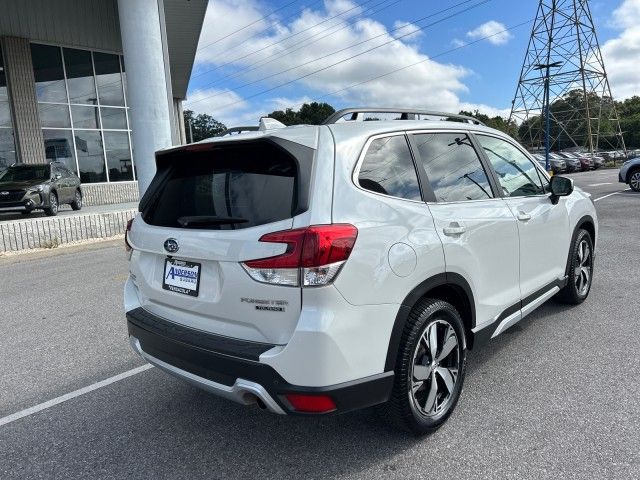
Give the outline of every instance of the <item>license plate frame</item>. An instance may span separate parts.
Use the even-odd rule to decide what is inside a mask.
[[[199,291],[202,265],[199,263],[169,257],[165,259],[163,272],[162,287],[165,290],[184,295],[195,297],[199,297]],[[195,282],[192,279],[192,272],[195,272]],[[181,269],[176,272],[175,268]],[[170,280],[169,284],[166,280]],[[169,279],[170,275],[173,278]],[[170,270],[174,268],[173,272]]]

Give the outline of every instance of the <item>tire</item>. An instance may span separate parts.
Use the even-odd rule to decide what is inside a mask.
[[[83,204],[83,200],[81,190],[77,189],[74,195],[74,199],[70,204],[72,210],[77,211],[81,209]]]
[[[57,194],[54,192],[50,192],[49,197],[49,207],[45,208],[44,211],[47,216],[56,216],[58,212],[58,207],[59,207]]]
[[[636,192],[640,192],[640,169],[634,169],[629,173],[628,178],[628,183],[632,190]]]
[[[568,282],[566,286],[558,293],[557,298],[563,303],[576,305],[582,303],[588,296],[592,284],[593,274],[593,264],[594,254],[593,241],[589,232],[583,229],[580,229],[570,249]]]
[[[461,394],[466,368],[466,342],[463,322],[457,310],[450,304],[442,300],[426,298],[420,301],[411,312],[403,332],[396,363],[393,391],[390,400],[385,406],[386,418],[395,425],[419,435],[430,433],[439,428],[449,417],[456,405]],[[434,343],[437,347],[441,354],[431,355]],[[442,357],[442,350],[446,344],[450,352]]]

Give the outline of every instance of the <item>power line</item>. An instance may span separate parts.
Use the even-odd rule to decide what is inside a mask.
[[[281,10],[299,1],[300,0],[292,0],[292,1],[274,10],[268,14],[236,30],[213,41],[208,44],[198,48],[196,51],[200,51],[201,50],[209,47],[239,32],[244,30],[249,27],[254,25],[271,16]]]
[[[226,108],[277,89],[290,84],[358,57],[410,35],[414,35],[419,30],[423,30],[467,12],[493,0],[483,0],[478,3],[459,11],[446,16],[441,19],[437,20],[408,33],[392,39],[388,41],[359,53],[296,78],[249,96],[237,101],[221,106],[220,108]],[[342,49],[277,73],[243,85],[236,89],[239,89],[264,80],[322,59],[384,35],[386,35],[391,32],[386,32],[382,34],[360,42]],[[450,10],[459,6],[470,2],[472,0],[465,0],[465,1],[422,18],[420,21]],[[192,102],[187,102],[187,106],[193,105],[208,99],[216,97],[223,93],[217,93],[202,98]],[[405,26],[392,30],[392,32],[402,28],[407,28]]]
[[[262,66],[267,65],[283,55],[293,53],[314,44],[327,37],[352,26],[348,23],[339,28],[328,33],[310,42],[306,42],[331,29],[339,25],[337,24],[333,25],[314,34],[304,40],[305,43],[295,48],[274,53],[258,61],[248,65],[236,72],[226,77],[214,81],[205,85],[208,87],[214,86],[247,73],[253,71]],[[398,3],[403,0],[394,0],[381,8],[367,12],[370,14],[375,14]],[[384,0],[372,7],[374,8],[390,0]],[[264,48],[246,55],[245,57],[264,49],[269,47]],[[212,69],[205,73],[211,72],[217,69]],[[226,63],[233,63],[235,60]]]
[[[237,90],[247,87],[282,74],[299,68],[353,48],[381,37],[384,37],[406,27],[402,26],[355,43],[330,53],[306,62],[244,84],[234,89]],[[462,2],[438,11],[434,13],[413,21],[412,23],[416,23],[435,16],[463,5],[475,0],[464,0]],[[402,38],[415,34],[417,30],[395,38],[363,52],[361,54],[355,55],[344,60],[346,61],[368,52],[399,40]],[[220,92],[208,96],[193,103],[199,102],[205,99],[214,98],[225,93]],[[480,3],[458,13],[463,13],[482,4],[489,2],[493,0],[485,0]],[[437,22],[417,28],[422,30],[433,25]],[[201,87],[202,88],[212,86],[211,82]],[[450,18],[446,16],[443,20]]]
[[[361,4],[345,10],[340,13],[325,19],[298,32],[283,38],[281,40],[272,43],[257,50],[251,52],[240,57],[235,58],[206,71],[193,76],[192,79],[197,78],[205,74],[210,73],[223,67],[258,53],[286,41],[316,27],[356,9],[360,8],[374,0],[367,0]],[[231,49],[233,49],[243,44],[252,37],[246,39],[241,43]],[[321,33],[336,26],[336,24],[318,33]],[[379,3],[383,3],[389,0],[384,0]],[[313,35],[306,40],[312,38],[316,35]],[[396,3],[401,0],[397,0]],[[374,7],[378,5],[377,3]]]
[[[485,36],[439,53],[423,60],[397,68],[380,75],[375,76],[363,81],[355,83],[343,88],[322,95],[317,98],[318,100],[324,98],[336,95],[343,92],[362,85],[410,68],[434,59],[447,55],[456,51],[473,45],[488,39],[516,29],[525,25],[527,25],[534,21],[534,19],[530,19],[489,35]],[[290,108],[302,105],[302,104],[291,106]]]

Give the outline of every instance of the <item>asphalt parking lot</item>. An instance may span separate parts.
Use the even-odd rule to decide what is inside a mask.
[[[182,383],[155,368],[145,369],[6,424],[8,416],[144,365],[128,348],[121,295],[128,268],[120,241],[0,259],[1,290],[0,323],[0,478],[206,478],[210,479],[273,478],[501,478],[640,478],[640,338],[638,328],[640,305],[640,196],[617,182],[617,169],[573,174],[576,183],[594,195],[600,223],[594,282],[588,301],[572,309],[551,301],[484,348],[471,353],[462,399],[449,421],[434,435],[418,439],[387,427],[371,410],[327,418],[285,418],[223,401]]]

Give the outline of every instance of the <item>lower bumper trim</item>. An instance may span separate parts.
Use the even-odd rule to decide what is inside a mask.
[[[259,384],[245,379],[238,378],[232,386],[227,386],[199,376],[176,367],[150,355],[143,351],[139,341],[135,336],[130,336],[129,338],[132,349],[148,362],[168,373],[184,380],[193,385],[216,395],[240,404],[249,405],[257,403],[258,398],[267,409],[273,413],[284,415],[284,411],[273,399],[266,390],[266,389]]]
[[[298,393],[308,395],[328,395],[334,400],[337,408],[334,412],[321,414],[342,413],[367,407],[386,402],[389,398],[394,384],[394,374],[392,370],[367,377],[332,385],[317,387],[310,387],[288,383],[274,368],[257,360],[252,360],[222,353],[213,349],[191,343],[181,335],[173,336],[175,332],[160,328],[163,320],[150,315],[144,323],[140,323],[131,312],[127,312],[129,336],[132,348],[145,359],[163,370],[205,390],[228,399],[245,404],[255,402],[258,398],[271,412],[298,415],[319,415],[315,413],[297,412],[286,398],[287,394]]]

